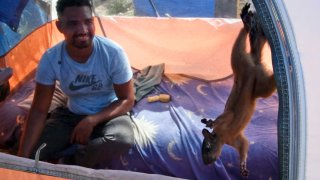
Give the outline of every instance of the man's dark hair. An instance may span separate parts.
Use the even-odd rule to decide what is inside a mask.
[[[66,7],[71,7],[76,6],[80,7],[82,6],[86,6],[90,7],[90,8],[92,12],[92,5],[90,0],[58,0],[56,5],[56,9],[58,17],[61,17],[63,12],[64,11]]]

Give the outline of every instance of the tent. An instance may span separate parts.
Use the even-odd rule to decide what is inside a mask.
[[[0,172],[3,177],[40,178],[56,178],[87,179],[91,178],[104,179],[173,179],[177,178],[194,179],[240,179],[238,154],[233,149],[225,144],[221,157],[213,164],[207,166],[203,164],[201,157],[202,130],[205,126],[199,121],[204,117],[214,119],[222,112],[232,84],[232,72],[230,68],[230,53],[233,42],[242,25],[240,20],[235,18],[220,18],[216,15],[222,12],[216,9],[223,1],[201,1],[206,5],[197,7],[195,11],[205,7],[214,8],[212,17],[198,15],[194,15],[198,17],[173,17],[175,10],[168,10],[171,6],[160,5],[160,1],[149,1],[149,5],[160,17],[143,17],[97,16],[96,20],[97,34],[113,39],[123,46],[127,53],[134,72],[138,73],[145,68],[150,68],[164,63],[164,72],[160,83],[136,104],[133,110],[136,144],[129,152],[113,162],[113,166],[109,170],[102,166],[97,170],[36,161],[0,153]],[[315,68],[315,51],[319,37],[307,36],[315,33],[305,33],[299,25],[306,19],[310,18],[308,13],[301,13],[302,18],[294,13],[294,8],[298,7],[298,1],[252,1],[261,19],[271,47],[266,49],[264,59],[272,65],[277,81],[277,92],[267,99],[259,99],[257,109],[245,133],[250,141],[248,168],[250,172],[249,179],[315,179],[320,176],[316,169],[319,165],[319,147],[314,139],[320,136],[316,128],[320,124],[315,120],[319,114],[315,107],[319,96],[316,91],[320,86],[310,80],[319,72]],[[30,106],[34,85],[33,77],[38,61],[45,50],[62,40],[62,35],[57,32],[54,23],[53,1],[14,0],[1,3],[1,26],[2,32],[1,41],[2,53],[0,67],[11,66],[14,70],[14,76],[10,79],[11,93],[0,105],[0,147],[12,147],[18,136],[23,117]],[[147,103],[147,97],[160,94],[169,93],[173,99],[168,103]],[[315,8],[319,3],[312,1],[304,4],[315,18],[320,16]],[[20,15],[30,11],[42,18],[31,18],[26,15]],[[232,12],[236,12],[243,1],[233,1],[237,4]],[[136,8],[144,1],[134,1]],[[61,102],[61,96],[57,93],[57,102]],[[314,23],[307,23],[306,27],[313,27]],[[24,17],[27,23],[20,27]],[[142,8],[135,11],[142,13]],[[306,12],[304,8],[298,12]]]

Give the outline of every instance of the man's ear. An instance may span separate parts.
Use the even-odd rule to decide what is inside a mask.
[[[55,23],[57,28],[58,29],[61,34],[63,30],[63,26],[61,21],[59,20],[58,19]]]

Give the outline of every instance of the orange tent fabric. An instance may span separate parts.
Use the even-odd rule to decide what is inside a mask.
[[[237,21],[228,21],[224,19],[211,19],[157,18],[102,18],[103,26],[108,36],[121,44],[127,51],[133,67],[141,69],[147,65],[153,65],[165,62],[165,72],[170,73],[185,74],[208,80],[223,78],[231,74],[230,63],[230,54],[233,42],[242,24]]]
[[[67,180],[64,178],[62,178],[50,176],[38,174],[31,173],[20,171],[13,170],[0,168],[1,179],[8,180]]]
[[[241,20],[219,19],[210,18],[206,19],[178,18],[160,18],[138,17],[100,17],[100,23],[96,22],[96,34],[103,35],[100,25],[101,24],[107,36],[120,44],[128,54],[132,67],[138,69],[142,69],[147,66],[165,63],[165,73],[183,74],[207,80],[214,80],[224,78],[232,74],[230,63],[231,50],[236,37],[242,25]],[[1,58],[1,63],[14,68],[14,76],[10,80],[11,87],[14,88],[18,85],[24,82],[24,78],[31,74],[34,71],[41,56],[45,50],[63,39],[62,35],[56,28],[54,20],[41,27],[27,37],[7,54]],[[269,51],[267,58],[271,63],[271,54]]]

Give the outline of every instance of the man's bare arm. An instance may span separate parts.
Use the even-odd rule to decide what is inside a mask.
[[[55,87],[54,85],[50,85],[50,86],[37,83],[36,85],[34,97],[33,102],[30,109],[27,120],[24,126],[23,132],[21,137],[21,141],[19,147],[18,156],[25,157],[30,157],[31,154],[39,138],[40,137],[46,121],[47,115],[51,102]]]

